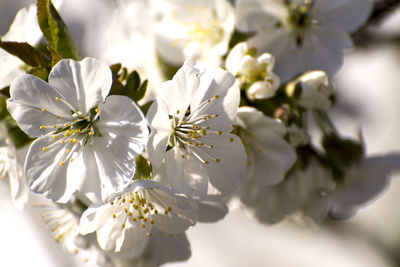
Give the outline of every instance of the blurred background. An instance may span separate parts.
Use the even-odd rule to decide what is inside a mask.
[[[223,221],[213,224],[198,224],[187,232],[192,248],[192,256],[188,262],[167,264],[166,266],[228,266],[232,267],[247,266],[261,266],[284,267],[288,266],[327,267],[333,266],[350,267],[385,267],[400,266],[400,181],[394,175],[391,185],[383,196],[358,212],[356,216],[348,221],[340,222],[327,221],[320,226],[304,223],[299,225],[289,221],[271,226],[261,225],[252,220],[238,207],[232,206],[232,210]],[[345,135],[355,137],[361,128],[367,145],[368,155],[379,155],[400,150],[400,10],[392,12],[380,23],[369,28],[367,37],[353,51],[347,51],[343,67],[334,78],[337,86],[338,103],[332,111],[333,118],[340,132]],[[0,185],[0,266],[61,266],[88,266],[77,256],[67,255],[51,236],[50,231],[42,221],[39,212],[32,207],[26,207],[22,213],[11,204],[7,180],[1,180]],[[97,57],[105,45],[105,29],[110,22],[114,4],[112,0],[64,0],[60,13],[80,45],[83,55]],[[34,2],[26,0],[0,0],[0,35],[5,35],[17,11],[22,7]]]

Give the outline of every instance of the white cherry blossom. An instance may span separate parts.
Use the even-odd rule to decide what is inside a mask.
[[[273,54],[277,61],[275,69],[282,82],[286,82],[302,72],[309,70],[318,69],[326,71],[329,76],[333,76],[343,63],[343,50],[354,46],[348,32],[353,32],[365,22],[372,10],[372,1],[368,0],[254,0],[237,0],[236,5],[236,24],[239,30],[256,34],[248,40],[250,46],[257,48],[261,52],[267,52]]]
[[[26,146],[17,150],[12,144],[7,136],[6,130],[2,126],[4,125],[0,124],[0,179],[7,177],[9,183],[11,199],[14,205],[19,209],[23,209],[24,205],[27,203],[29,198],[28,189],[26,186],[24,181],[23,166],[24,161],[27,150]]]
[[[109,67],[96,59],[86,58],[79,62],[71,60],[62,60],[54,66],[49,77],[49,83],[31,75],[24,75],[18,78],[11,84],[10,91],[11,98],[7,100],[7,108],[22,130],[30,136],[39,138],[34,141],[29,149],[25,164],[25,174],[27,183],[32,191],[43,194],[56,202],[67,202],[76,190],[83,192],[93,201],[98,201],[105,198],[117,190],[121,190],[128,185],[135,171],[135,159],[142,151],[147,141],[148,131],[147,124],[143,115],[135,103],[125,96],[107,96],[111,87],[112,77]]]
[[[159,19],[156,26],[156,32],[157,50],[162,58],[171,64],[180,66],[188,56],[203,62],[206,66],[215,66],[219,64],[222,56],[227,52],[231,35],[234,29],[234,10],[231,4],[226,0],[157,0],[153,2],[153,8],[155,8]]]
[[[164,83],[161,88],[160,95],[150,108],[147,117],[152,128],[152,133],[147,148],[150,161],[157,168],[164,161],[170,186],[175,190],[197,200],[204,198],[206,194],[222,195],[232,193],[243,179],[245,171],[246,157],[243,146],[239,138],[231,133],[233,129],[232,125],[235,119],[239,101],[239,90],[234,84],[234,78],[229,72],[219,68],[203,71],[199,69],[193,59],[188,59],[171,80]]]
[[[261,100],[273,97],[280,85],[280,80],[278,76],[272,72],[275,64],[275,59],[271,54],[263,53],[257,57],[256,49],[248,48],[247,43],[243,42],[236,45],[230,52],[226,60],[226,68],[233,73],[240,83],[240,87],[245,89],[247,98],[252,101],[257,100]]]
[[[197,220],[197,205],[192,201],[182,196],[176,194],[158,182],[150,180],[135,180],[120,194],[113,195],[105,204],[91,205],[82,215],[80,223],[80,232],[85,235],[96,231],[98,244],[105,250],[126,253],[131,258],[139,257],[146,247],[154,227],[163,232],[170,235],[182,233],[189,227],[195,224]]]

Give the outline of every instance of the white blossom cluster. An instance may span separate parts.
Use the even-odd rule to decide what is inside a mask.
[[[377,196],[389,185],[391,172],[400,169],[400,154],[367,157],[362,137],[357,140],[342,137],[329,117],[328,111],[334,105],[335,95],[333,76],[343,63],[343,50],[353,46],[350,34],[366,23],[373,7],[371,0],[117,0],[112,20],[107,33],[107,46],[101,58],[62,56],[62,47],[57,51],[52,45],[58,37],[56,30],[50,41],[39,16],[39,25],[36,14],[43,5],[54,9],[62,6],[60,2],[40,1],[19,11],[9,31],[1,40],[28,43],[52,62],[46,66],[33,66],[15,51],[0,50],[1,121],[0,128],[0,178],[8,176],[14,202],[19,209],[36,198],[35,205],[43,208],[43,219],[65,250],[96,266],[158,266],[166,262],[187,260],[192,252],[185,231],[199,222],[215,222],[224,218],[231,200],[240,199],[242,205],[259,223],[273,224],[295,214],[318,223],[326,218],[345,219],[354,215],[360,207]],[[145,96],[135,97],[125,89],[132,84],[132,77],[138,77],[134,93],[148,86]],[[309,129],[310,122],[314,123],[323,137],[319,144]],[[61,45],[68,46],[68,40],[60,38]],[[22,144],[17,142],[22,135],[26,141]],[[142,84],[140,78],[148,80]]]

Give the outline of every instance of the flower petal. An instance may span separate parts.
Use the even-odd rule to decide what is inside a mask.
[[[42,80],[29,74],[18,77],[10,86],[10,92],[11,98],[7,100],[7,108],[22,130],[32,137],[37,137],[54,130],[51,128],[40,129],[40,126],[50,126],[61,123],[65,123],[71,116],[71,112],[70,108],[56,99],[63,97],[58,91],[50,86]]]
[[[179,193],[183,193],[190,198],[199,200],[204,198],[207,192],[208,176],[206,170],[202,167],[200,162],[189,155],[185,154],[183,160],[181,150],[175,146],[175,147],[169,150],[165,155],[165,161],[167,173],[171,187],[173,188],[173,190]]]
[[[67,154],[62,143],[55,141],[51,135],[46,135],[35,140],[32,144],[28,152],[25,164],[25,174],[28,186],[34,192],[43,194],[56,202],[65,203],[70,199],[72,195],[78,188],[81,183],[80,179],[67,179],[67,169],[69,162],[66,158]]]
[[[104,102],[111,88],[112,80],[112,76],[110,68],[107,65],[96,59],[90,58],[86,58],[79,62],[68,59],[60,60],[53,68],[49,77],[49,84],[59,90],[64,96],[68,103],[83,113],[87,113],[92,108],[99,104]]]

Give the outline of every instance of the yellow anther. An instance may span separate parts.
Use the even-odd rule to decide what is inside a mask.
[[[71,157],[70,162],[73,162],[75,160],[72,158]]]
[[[147,226],[144,224],[142,224],[142,228],[145,228]]]
[[[153,235],[150,233],[148,233],[147,236],[150,237]]]
[[[89,117],[85,116],[87,117],[84,117],[85,120],[89,120]]]
[[[170,211],[173,209],[170,207],[168,207],[167,210]]]
[[[217,157],[215,161],[218,163],[220,162],[220,159],[218,158]]]
[[[164,214],[165,213],[166,216],[168,214],[168,210],[165,210]]]
[[[217,99],[219,98],[219,95],[215,95],[214,98]]]
[[[53,125],[53,128],[57,128],[57,125]]]
[[[57,119],[61,119],[61,116],[57,116]]]
[[[144,213],[148,213],[149,212],[149,208],[147,208],[143,210]]]
[[[43,147],[42,150],[43,151],[47,151],[49,149],[47,147]]]
[[[128,209],[126,208],[124,209],[125,213],[128,213]]]
[[[64,160],[63,162],[62,160],[60,163],[60,166],[64,166],[65,164]]]
[[[232,138],[233,137],[229,138],[229,142],[233,142],[235,140]]]
[[[132,212],[130,212],[129,211],[128,216],[132,216]]]
[[[72,151],[70,149],[66,149],[66,152],[69,153]]]
[[[150,223],[153,224],[156,222],[153,220],[151,220]]]
[[[143,219],[144,222],[147,222],[148,219],[145,217]]]
[[[169,234],[169,237],[173,237],[173,234]]]
[[[122,228],[124,229],[125,228],[125,224],[122,224]]]
[[[209,164],[209,160],[208,162],[207,160],[203,163],[208,164]]]
[[[48,111],[44,108],[42,108],[41,111],[43,112]]]
[[[182,159],[186,159],[185,158],[184,154],[181,154]]]
[[[56,97],[55,100],[58,101],[61,99],[58,97]]]
[[[134,218],[133,216],[132,221],[136,222],[137,220],[135,216]]]
[[[113,201],[109,204],[114,205],[114,201]]]
[[[95,132],[91,131],[88,133],[90,136],[94,134],[94,133]]]
[[[59,138],[58,137],[57,135],[53,135],[53,139],[55,140]]]
[[[217,135],[222,135],[222,132],[221,131],[217,131]]]
[[[214,146],[212,145],[210,145],[210,148],[214,148]]]
[[[158,210],[155,210],[154,213],[157,214],[158,214]]]
[[[40,126],[40,128],[41,130],[45,129],[45,126],[41,125],[43,126]]]
[[[97,108],[95,108],[95,112],[98,113],[99,113],[99,109]]]
[[[113,216],[114,220],[116,218],[116,214],[114,212]]]
[[[63,144],[66,142],[64,140],[60,140],[60,143]]]

